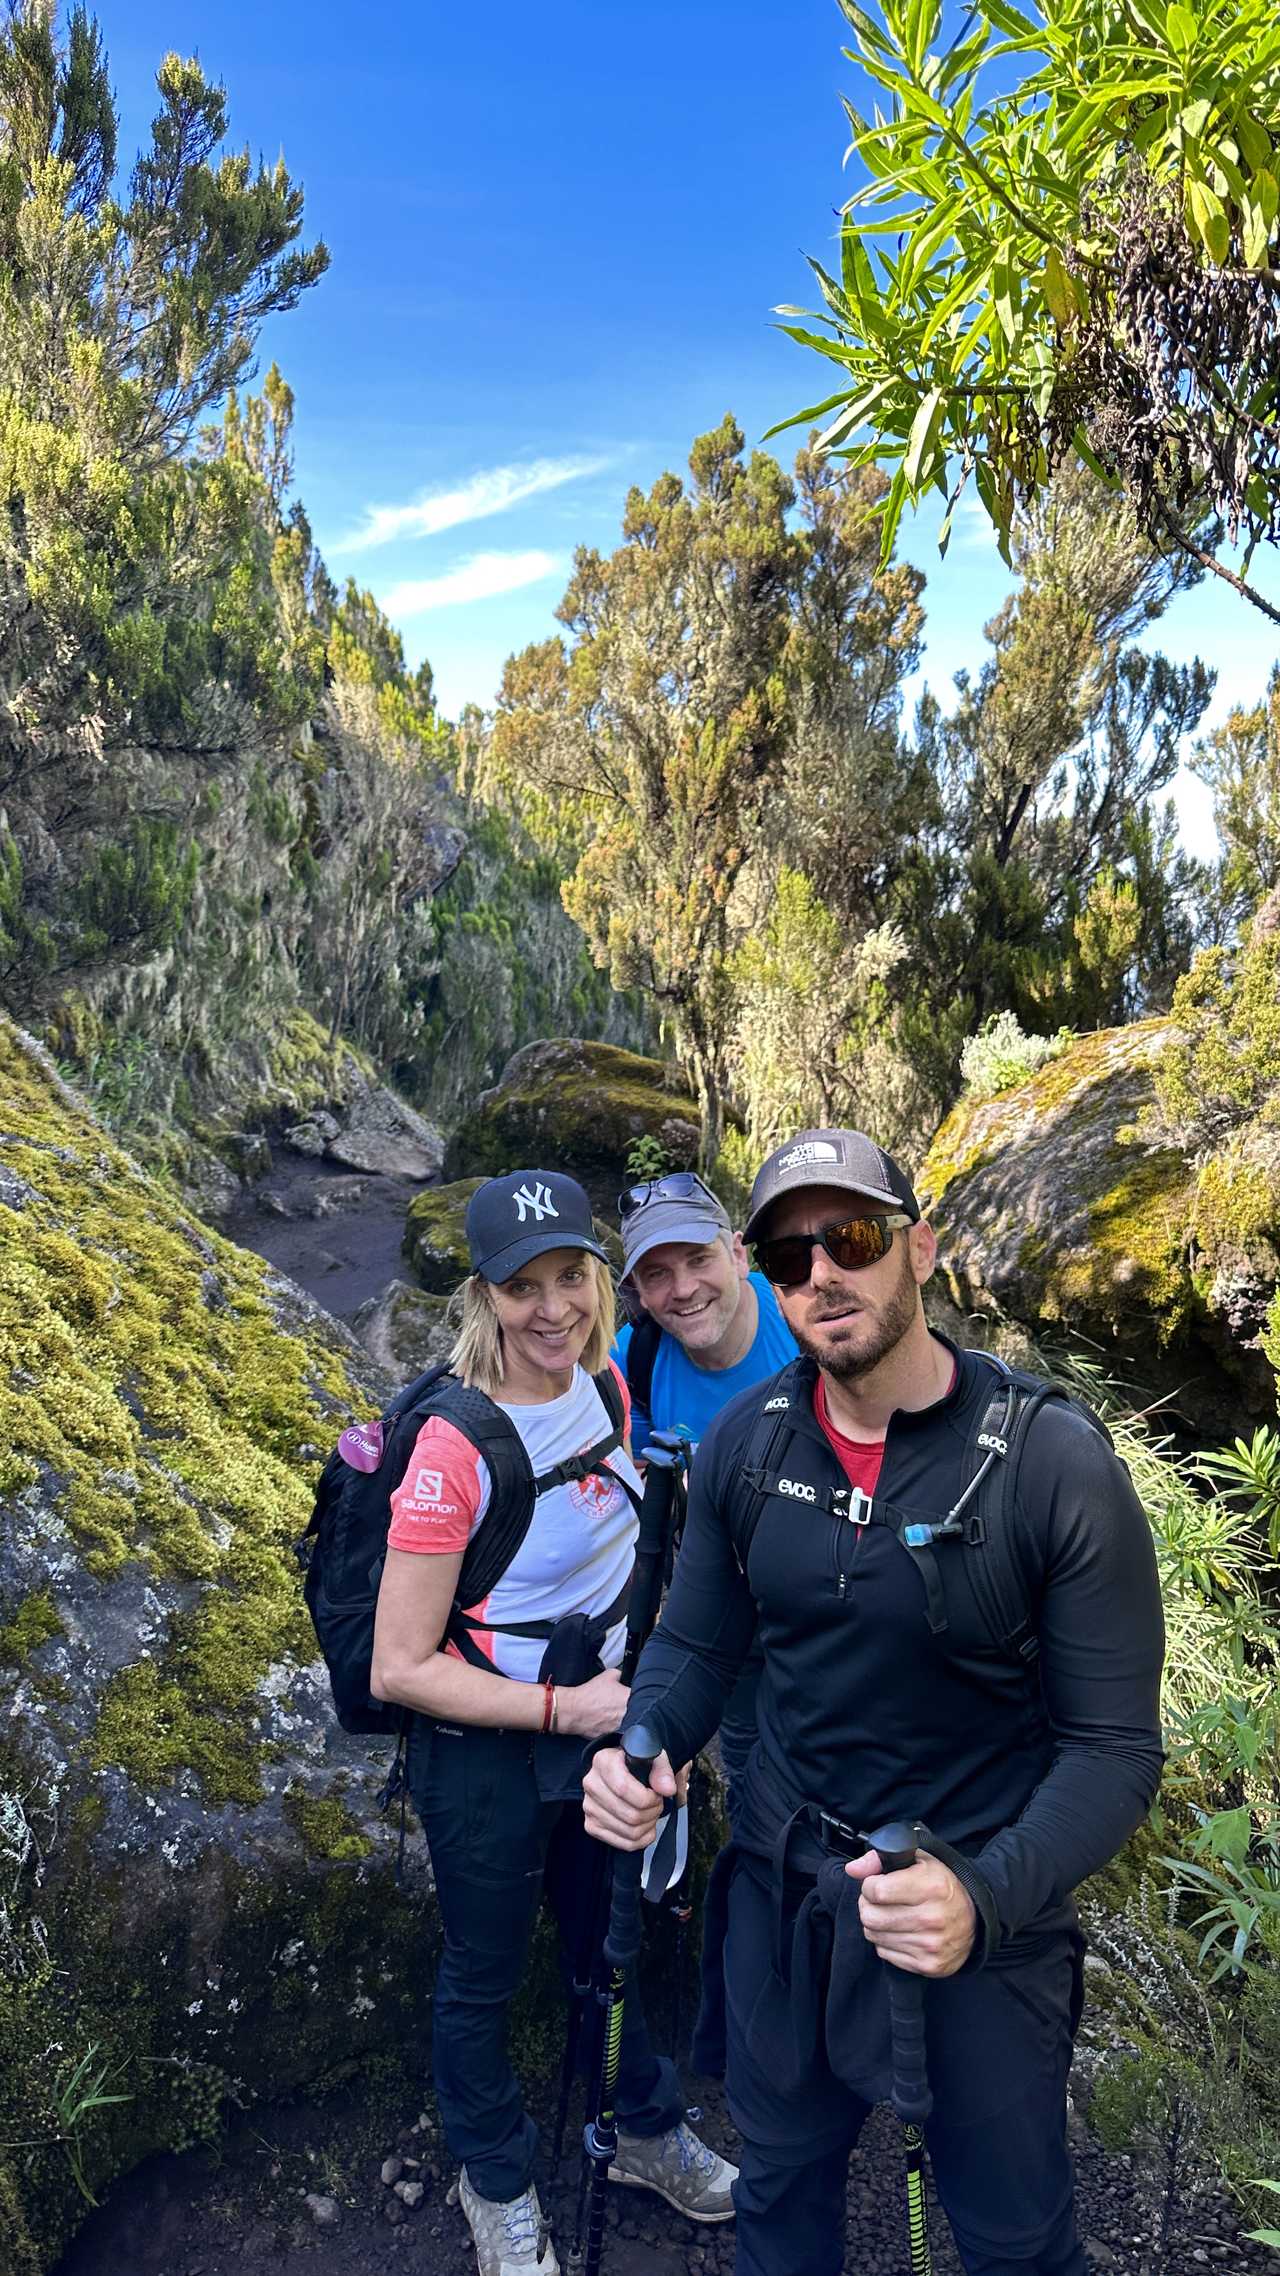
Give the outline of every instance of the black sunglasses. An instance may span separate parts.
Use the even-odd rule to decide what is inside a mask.
[[[881,1213],[869,1215],[859,1215],[823,1226],[816,1232],[767,1238],[753,1244],[756,1264],[771,1284],[785,1288],[798,1288],[810,1279],[814,1247],[820,1247],[841,1271],[859,1271],[881,1260],[890,1250],[893,1231],[915,1222],[907,1213]]]
[[[687,1201],[699,1196],[719,1214],[721,1206],[715,1196],[697,1174],[691,1171],[676,1171],[637,1184],[619,1194],[617,1204],[619,1218],[624,1221],[652,1201]]]

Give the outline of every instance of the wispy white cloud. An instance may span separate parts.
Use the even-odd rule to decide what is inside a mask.
[[[365,551],[401,540],[428,537],[451,528],[503,512],[532,497],[601,471],[611,462],[603,457],[540,458],[522,465],[503,466],[479,471],[454,488],[426,492],[404,505],[370,505],[363,526],[326,548],[334,554]]]
[[[953,527],[955,541],[960,550],[996,550],[997,536],[986,509],[979,498],[970,497],[961,501]]]
[[[380,605],[394,622],[415,617],[439,608],[483,600],[536,583],[559,572],[562,565],[555,555],[539,549],[520,552],[491,552],[474,555],[451,570],[431,579],[402,581],[380,596]]]

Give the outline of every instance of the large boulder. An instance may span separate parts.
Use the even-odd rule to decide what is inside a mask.
[[[333,1720],[290,1545],[305,1527],[319,1463],[350,1412],[377,1411],[391,1386],[360,1345],[297,1288],[202,1225],[110,1139],[30,1040],[0,1020],[0,2227],[15,2276],[51,2268],[94,2192],[142,2156],[215,2130],[220,2105],[292,2090],[369,2050],[420,2049],[429,1989],[421,1908],[393,1889],[395,1841],[371,1801],[388,1745],[343,1737]],[[113,2096],[65,2124],[78,2080]]]
[[[342,1128],[323,1145],[328,1157],[352,1169],[417,1181],[439,1176],[446,1148],[439,1132],[386,1086],[377,1086],[352,1102]],[[299,1131],[291,1133],[291,1142],[297,1147]]]
[[[1275,1415],[1275,1376],[1260,1343],[1280,1264],[1280,1133],[1260,1127],[1236,1133],[1207,1159],[1197,1159],[1159,1133],[1152,1069],[1172,1039],[1170,1023],[1152,1020],[1081,1037],[1021,1085],[992,1098],[962,1098],[937,1135],[916,1182],[937,1226],[944,1277],[962,1310],[1006,1314],[1032,1330],[1084,1338],[1132,1381],[1168,1398],[1170,1416],[1207,1435],[1225,1435]]]
[[[408,1383],[429,1368],[448,1359],[456,1334],[448,1297],[397,1279],[390,1282],[379,1294],[363,1303],[352,1316],[352,1329],[376,1363],[400,1383]]]
[[[609,1045],[565,1039],[532,1043],[512,1056],[495,1086],[482,1094],[449,1143],[444,1173],[450,1179],[486,1176],[527,1166],[567,1171],[584,1183],[597,1209],[612,1221],[617,1191],[625,1181],[628,1151],[642,1138],[660,1147],[665,1167],[690,1166],[697,1160],[700,1118],[693,1098],[678,1088],[662,1063]]]

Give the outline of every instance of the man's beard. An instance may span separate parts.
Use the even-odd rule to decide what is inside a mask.
[[[902,1275],[897,1288],[882,1308],[869,1339],[855,1346],[839,1347],[822,1346],[794,1325],[791,1331],[802,1352],[814,1359],[823,1371],[838,1381],[851,1381],[866,1375],[894,1350],[907,1334],[915,1321],[918,1303],[918,1292],[909,1258],[904,1252]]]

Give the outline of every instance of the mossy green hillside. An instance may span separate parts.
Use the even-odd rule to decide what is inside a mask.
[[[425,2019],[430,1910],[393,1889],[394,1838],[373,1819],[365,1750],[340,1747],[309,1669],[315,1655],[290,1544],[306,1525],[315,1470],[345,1416],[379,1393],[357,1349],[303,1299],[273,1286],[266,1266],[211,1234],[108,1137],[28,1038],[0,1022],[0,1444],[5,1447],[0,1534],[0,1692],[15,1711],[0,1717],[0,2214],[11,2265],[33,2276],[52,2267],[87,2209],[78,2174],[95,2194],[144,2155],[215,2132],[225,2105],[288,2090],[378,2048],[416,2072]],[[112,2101],[85,2112],[69,2140],[64,2107],[79,2060]]]
[[[42,1041],[85,1089],[96,1118],[141,1152],[149,1169],[166,1172],[179,1184],[198,1183],[202,1158],[213,1156],[238,1174],[243,1168],[242,1137],[297,1120],[321,1105],[342,1108],[379,1079],[372,1060],[344,1037],[335,1040],[311,1013],[295,1002],[262,1007],[247,1027],[242,1017],[224,1034],[213,1015],[184,1056],[162,1037],[120,1031],[75,992],[59,1003]]]
[[[0,1163],[10,1201],[0,1208],[0,1426],[6,1497],[38,1484],[89,1574],[104,1582],[135,1561],[151,1576],[202,1583],[197,1604],[175,1621],[162,1653],[120,1673],[104,1695],[97,1754],[144,1779],[170,1778],[181,1764],[199,1769],[211,1801],[256,1791],[242,1710],[267,1667],[290,1656],[313,1657],[289,1547],[309,1515],[311,1482],[337,1416],[362,1403],[332,1336],[281,1332],[266,1289],[267,1267],[193,1222],[110,1141],[12,1028],[0,1024]],[[39,1614],[0,1604],[4,1626],[35,1648]]]

